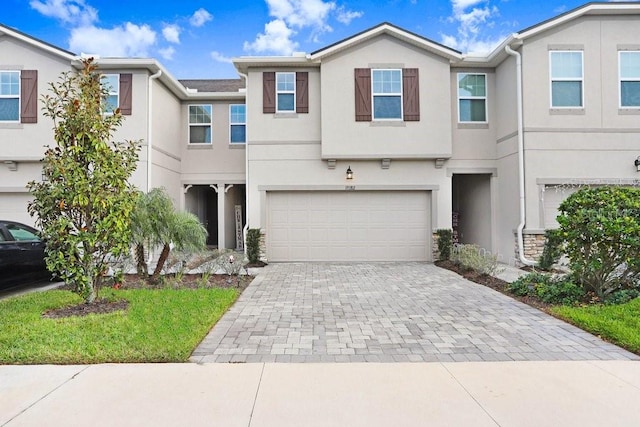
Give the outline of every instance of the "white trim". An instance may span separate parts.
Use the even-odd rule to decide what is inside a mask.
[[[549,109],[556,109],[565,110],[567,109],[584,110],[585,106],[584,91],[585,93],[584,76],[584,50],[550,50],[548,58],[549,58]],[[552,73],[553,63],[552,58],[554,54],[558,54],[561,53],[580,53],[581,65],[581,78],[573,77],[556,77],[554,78]],[[553,106],[553,81],[562,82],[579,82],[581,86],[581,106]]]
[[[640,105],[626,106],[622,106],[622,82],[640,82],[640,74],[635,77],[627,77],[623,80],[621,73],[621,62],[622,54],[632,54],[640,56],[640,50],[618,50],[618,93],[619,109],[632,110],[640,109]]]
[[[21,114],[22,104],[21,93],[22,89],[21,84],[21,70],[14,70],[0,69],[0,73],[10,73],[18,75],[18,93],[15,95],[4,95],[0,94],[0,99],[18,99],[18,116],[17,120],[0,120],[0,124],[12,124],[21,123]]]
[[[104,73],[100,74],[101,86],[103,85],[102,79],[107,79],[115,77],[116,83],[116,88],[111,87],[111,90],[108,90],[108,97],[116,95],[116,102],[114,107],[112,111],[105,110],[105,115],[112,115],[115,111],[115,110],[119,108],[120,102],[120,74],[108,73]]]
[[[458,123],[465,124],[488,124],[489,120],[488,115],[489,115],[488,102],[488,84],[487,73],[462,72],[458,72],[456,75],[457,101],[458,117]],[[485,96],[467,96],[461,97],[459,84],[461,75],[480,75],[484,77]],[[461,114],[460,101],[464,99],[465,100],[484,100],[485,106],[485,121],[472,121],[474,120],[465,121],[461,120]]]
[[[309,59],[314,60],[318,60],[336,53],[382,34],[387,34],[421,48],[439,55],[451,60],[461,60],[463,55],[438,44],[385,23],[369,30],[347,39],[343,41],[309,55]]]
[[[275,72],[275,93],[276,113],[296,113],[296,72]],[[287,75],[293,75],[293,90],[278,90],[278,76],[284,76]],[[279,103],[278,94],[293,95],[293,108],[290,110],[281,110]]]
[[[241,145],[245,145],[246,143],[246,104],[229,104],[229,144],[235,146]],[[241,142],[232,142],[232,126],[239,126],[241,125],[245,127],[245,140]],[[244,116],[245,118],[244,122],[234,122],[232,119],[233,115],[232,114],[232,106],[244,106],[245,108]]]
[[[372,121],[383,122],[390,122],[388,121],[399,122],[404,121],[404,115],[403,106],[404,102],[403,95],[403,70],[400,68],[373,68],[370,70],[371,74],[371,107]],[[397,71],[400,75],[400,88],[399,92],[388,93],[384,92],[376,93],[374,90],[375,85],[374,76],[374,72],[378,71]],[[400,100],[400,117],[396,118],[375,118],[375,97],[397,97],[399,96]]]
[[[213,142],[213,108],[212,104],[187,104],[187,121],[189,129],[187,137],[189,146],[212,146]],[[190,107],[194,107],[197,106],[208,106],[210,111],[210,121],[208,125],[210,130],[210,142],[203,142],[191,143],[191,127],[203,127],[207,125],[206,123],[190,123]]]

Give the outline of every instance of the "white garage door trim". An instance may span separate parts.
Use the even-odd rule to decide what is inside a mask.
[[[266,196],[267,213],[266,232],[267,257],[271,261],[431,261],[431,191],[344,191],[267,191]]]

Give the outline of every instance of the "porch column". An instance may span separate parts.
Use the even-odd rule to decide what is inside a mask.
[[[217,194],[218,203],[217,204],[217,210],[218,212],[217,217],[218,239],[218,249],[225,249],[225,183],[220,183],[209,185]]]

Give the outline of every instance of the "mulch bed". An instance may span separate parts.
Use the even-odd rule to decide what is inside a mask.
[[[488,287],[504,294],[510,297],[548,313],[548,309],[551,305],[542,302],[535,297],[527,296],[517,296],[511,293],[507,289],[508,284],[510,283],[503,280],[486,274],[482,274],[475,271],[466,269],[450,260],[444,260],[433,263],[437,266],[457,273],[466,279],[471,281]]]
[[[205,283],[202,278],[202,274],[184,274],[179,282],[174,275],[169,275],[163,276],[164,283],[153,286],[136,275],[125,275],[123,283],[112,285],[116,289],[183,289],[238,288],[242,293],[255,277],[250,275],[244,275],[232,276],[220,274],[212,274]],[[78,305],[51,310],[44,313],[41,317],[48,318],[60,318],[76,316],[80,317],[92,314],[105,314],[128,309],[128,301],[124,300],[116,300],[114,301],[100,298],[92,303],[82,303]],[[70,286],[66,285],[58,289],[72,290]]]

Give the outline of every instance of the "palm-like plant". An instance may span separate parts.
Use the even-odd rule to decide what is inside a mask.
[[[149,193],[140,195],[136,208],[133,214],[132,227],[134,246],[138,274],[145,278],[149,277],[144,251],[145,247],[149,248],[163,246],[159,258],[150,280],[152,283],[156,283],[169,255],[172,243],[177,250],[200,250],[204,248],[206,243],[207,231],[195,215],[185,212],[176,212],[171,200],[163,188],[154,188]]]
[[[169,256],[172,243],[176,250],[182,251],[189,250],[196,251],[201,250],[205,247],[207,235],[207,231],[196,216],[188,212],[174,212],[169,217],[164,229],[163,242],[162,241],[163,248],[161,252],[155,269],[151,277],[151,282],[156,283],[159,276]]]

